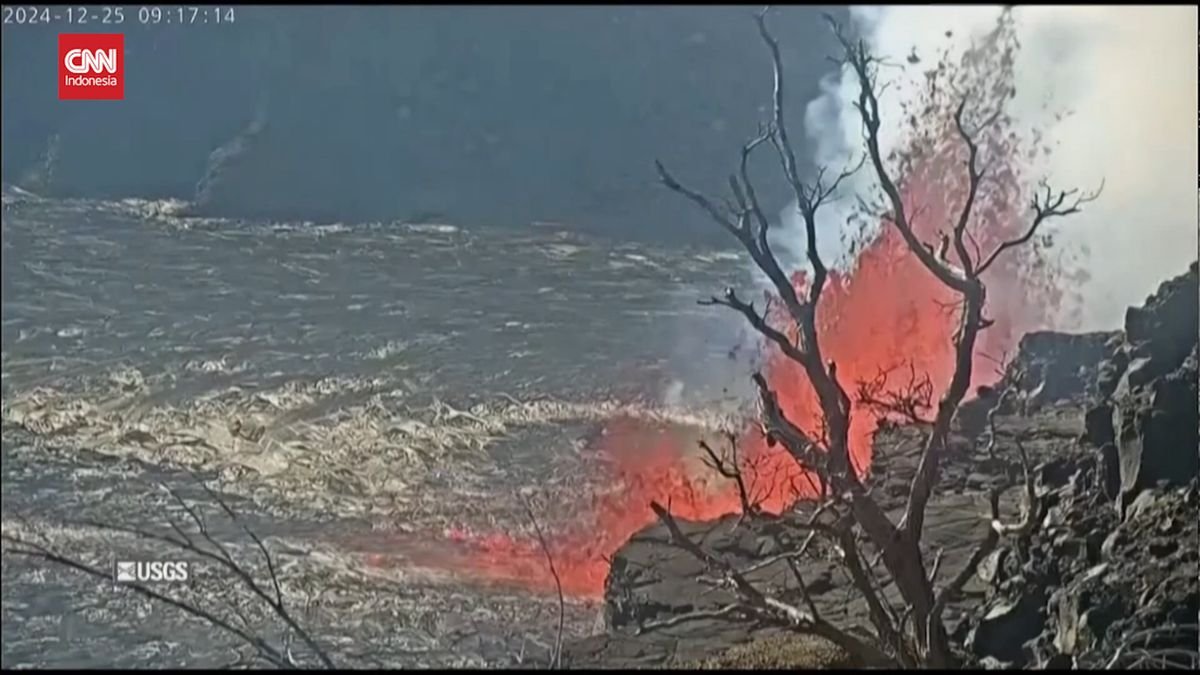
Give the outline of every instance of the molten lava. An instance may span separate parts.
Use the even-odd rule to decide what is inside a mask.
[[[975,204],[969,249],[975,261],[1030,227],[1020,163],[1030,156],[1002,109],[1011,92],[1012,29],[1002,21],[994,37],[966,53],[959,64],[941,63],[925,74],[927,89],[916,105],[920,113],[902,121],[913,129],[892,161],[899,165],[895,177],[917,236],[936,250],[940,237],[957,219],[967,191],[966,149],[952,117],[963,91],[972,91],[977,122],[994,110],[1000,113],[991,127],[979,133],[981,156],[989,165],[989,181]],[[901,366],[927,375],[931,381],[933,405],[950,381],[953,365],[952,339],[959,321],[955,295],[922,266],[890,223],[885,223],[861,250],[852,271],[830,275],[818,308],[818,331],[825,357],[838,363],[838,379],[853,397],[856,383]],[[735,486],[696,462],[695,438],[625,419],[613,421],[596,452],[610,461],[612,488],[594,498],[582,519],[549,535],[549,548],[567,595],[596,598],[603,593],[609,558],[634,534],[655,520],[648,506],[651,499],[669,505],[675,515],[687,519],[709,519],[740,510]],[[990,297],[984,315],[996,323],[982,333],[976,350],[974,385],[989,384],[999,378],[999,366],[1025,331],[1043,324],[1062,299],[1053,269],[1039,264],[1037,248],[1023,247],[1011,251],[985,274]],[[447,565],[469,576],[552,591],[555,587],[538,540],[455,530],[446,535],[461,545],[464,557]],[[756,491],[768,511],[778,512],[809,493],[793,462],[779,446],[768,447],[754,425],[748,425],[739,445],[745,459],[756,464]],[[819,408],[801,367],[773,348],[764,373],[788,418],[808,431],[819,428]],[[856,467],[868,468],[877,421],[872,413],[855,404],[849,438]],[[794,279],[800,288],[805,279],[798,273]],[[960,263],[952,250],[949,261]]]

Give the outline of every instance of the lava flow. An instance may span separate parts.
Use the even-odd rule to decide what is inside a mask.
[[[994,36],[967,52],[959,63],[942,62],[926,73],[924,93],[903,121],[911,130],[893,160],[900,167],[895,177],[917,236],[933,248],[956,219],[967,193],[966,150],[953,117],[963,91],[971,91],[978,120],[997,110],[996,122],[979,136],[981,155],[988,164],[989,182],[974,204],[969,250],[975,261],[1023,233],[1031,224],[1021,167],[1033,151],[1018,137],[1002,107],[1011,95],[1014,42],[1010,25],[1002,21]],[[922,266],[891,223],[885,223],[861,249],[851,272],[830,275],[818,308],[818,331],[825,357],[837,363],[839,380],[853,397],[856,384],[898,367],[929,376],[934,406],[951,378],[953,365],[952,339],[959,319],[955,295]],[[602,595],[610,557],[631,536],[654,521],[648,502],[658,500],[683,519],[709,519],[740,510],[735,487],[696,461],[696,438],[676,430],[653,429],[632,420],[615,420],[595,450],[614,467],[610,485],[571,526],[550,533],[548,546],[566,594],[594,598]],[[988,384],[999,378],[998,365],[1026,331],[1043,324],[1062,299],[1053,267],[1037,264],[1037,248],[1021,247],[1009,252],[985,274],[990,298],[984,314],[995,323],[981,334],[976,352],[974,385]],[[555,585],[537,539],[455,530],[448,536],[462,545],[462,558],[445,564],[468,576],[553,592]],[[804,495],[803,484],[794,484],[795,465],[778,446],[769,449],[752,423],[741,437],[740,450],[768,483],[756,487],[766,509],[777,512]],[[819,408],[801,367],[773,349],[763,372],[789,418],[809,431],[818,427]],[[876,417],[856,403],[853,413],[850,442],[856,466],[868,468]],[[794,279],[801,288],[805,279],[798,273]],[[949,261],[961,262],[951,249]]]

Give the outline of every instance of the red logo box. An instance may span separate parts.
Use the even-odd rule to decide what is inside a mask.
[[[124,34],[58,34],[58,87],[60,100],[124,100]]]

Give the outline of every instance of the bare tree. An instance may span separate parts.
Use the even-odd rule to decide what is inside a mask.
[[[966,154],[966,192],[955,218],[945,226],[940,252],[920,240],[913,227],[912,214],[880,151],[879,59],[829,18],[843,55],[838,62],[856,78],[860,91],[854,104],[863,122],[865,153],[859,165],[833,174],[822,166],[810,182],[802,180],[785,119],[785,81],[779,45],[768,29],[765,8],[756,18],[759,34],[773,58],[774,80],[772,117],[742,149],[739,166],[729,179],[732,198],[719,203],[680,182],[661,162],[655,162],[662,184],[695,204],[735,237],[770,282],[790,326],[776,327],[769,313],[742,299],[733,288],[702,303],[724,305],[740,313],[769,343],[802,368],[819,401],[823,429],[818,436],[807,432],[786,416],[763,375],[755,374],[761,427],[770,444],[779,444],[820,483],[821,506],[804,528],[835,543],[843,565],[867,603],[875,634],[872,646],[823,620],[809,599],[800,607],[766,595],[729,564],[702,550],[682,534],[668,511],[656,502],[652,507],[671,533],[674,542],[715,570],[737,591],[740,603],[720,611],[726,614],[741,612],[820,635],[869,659],[909,667],[951,667],[956,661],[941,617],[949,600],[956,595],[1003,535],[1029,531],[1036,508],[1027,458],[1022,454],[1027,489],[1024,516],[1019,524],[1003,524],[999,511],[1000,490],[991,493],[991,528],[963,571],[942,588],[934,588],[938,563],[927,569],[922,548],[926,506],[939,481],[939,463],[947,447],[952,421],[970,386],[977,339],[991,322],[983,316],[988,292],[982,277],[1005,253],[1030,241],[1047,221],[1075,213],[1099,193],[1055,192],[1044,184],[1031,203],[1032,217],[1021,235],[982,252],[969,229],[987,168],[981,167],[979,134],[998,119],[998,110],[973,129],[966,121],[967,96],[959,103],[952,119]],[[949,385],[933,408],[930,391],[914,373],[907,395],[882,399],[876,389],[859,387],[859,403],[928,422],[928,431],[901,519],[894,523],[871,494],[852,462],[849,436],[853,402],[837,376],[836,364],[825,358],[818,329],[818,309],[830,273],[817,248],[817,213],[863,163],[868,163],[883,194],[885,224],[900,234],[910,255],[957,297],[958,327],[953,339],[954,371]],[[748,172],[748,160],[757,149],[768,144],[774,148],[802,219],[810,277],[802,291],[794,286],[771,249],[770,224]],[[899,613],[883,594],[872,566],[863,558],[859,535],[879,553],[879,560],[896,585],[906,609]],[[932,420],[919,416],[931,406]]]

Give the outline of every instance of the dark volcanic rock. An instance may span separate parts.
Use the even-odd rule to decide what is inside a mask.
[[[1050,600],[1054,621],[1054,646],[1060,654],[1070,656],[1094,647],[1097,640],[1103,637],[1110,626],[1129,612],[1128,599],[1104,582],[1104,577],[1111,567],[1108,563],[1102,563],[1090,569],[1070,588],[1060,588]]]
[[[1044,619],[1040,599],[1030,595],[1022,595],[1012,601],[1001,600],[992,605],[977,626],[969,640],[971,648],[979,657],[991,657],[1005,663],[1018,663],[1024,660],[1024,644],[1040,635],[1044,627]]]
[[[1120,462],[1121,493],[1126,500],[1134,497],[1141,489],[1162,482],[1176,485],[1185,483],[1200,470],[1197,453],[1199,416],[1197,408],[1198,397],[1196,360],[1192,358],[1176,371],[1141,387],[1119,386],[1113,397],[1113,423]]]
[[[1100,370],[1097,391],[1104,399],[1087,413],[1087,438],[1100,448],[1113,442],[1119,459],[1120,493],[1125,504],[1136,497],[1139,491],[1162,481],[1176,485],[1185,484],[1200,471],[1200,459],[1196,447],[1200,444],[1197,382],[1198,372],[1197,341],[1200,334],[1200,277],[1194,262],[1185,274],[1162,284],[1141,308],[1130,308],[1126,316],[1124,338]]]
[[[1020,574],[997,585],[986,608],[975,615],[975,653],[1016,665],[1070,662],[1081,667],[1102,667],[1134,636],[1175,652],[1184,664],[1198,662],[1196,624],[1200,551],[1198,435],[1197,347],[1200,279],[1194,263],[1187,273],[1162,285],[1143,307],[1128,310],[1124,332],[1106,342],[1109,355],[1096,371],[1095,402],[1084,415],[1085,439],[1097,448],[1092,455],[1081,452],[1059,458],[1040,473],[1038,483],[1046,513],[1021,554]],[[1042,632],[1019,648],[993,635],[1024,637],[1041,621]],[[1015,608],[1045,598],[1045,614],[1020,613]],[[1105,506],[1120,496],[1123,517]],[[1072,466],[1080,469],[1064,482]]]
[[[1129,635],[1146,630],[1192,625],[1190,636],[1158,636],[1160,645],[1188,649],[1195,653],[1198,644],[1194,626],[1200,610],[1200,525],[1197,518],[1197,509],[1200,505],[1196,490],[1200,482],[1193,480],[1188,487],[1147,490],[1131,505],[1125,521],[1115,528],[1105,543],[1103,553],[1108,566],[1104,574],[1071,585],[1072,593],[1081,594],[1093,588],[1106,596],[1120,595],[1107,601],[1120,603],[1121,612],[1111,608],[1103,618],[1112,620],[1105,631],[1099,623],[1094,631],[1102,652],[1110,652]]]
[[[1160,364],[1164,373],[1177,367],[1193,350],[1200,328],[1198,316],[1200,312],[1200,277],[1198,273],[1197,263],[1193,262],[1187,273],[1163,283],[1154,295],[1150,296],[1143,307],[1132,307],[1127,310],[1125,321],[1125,333],[1127,342],[1134,347],[1137,355],[1147,355]]]
[[[985,493],[1000,483],[1020,484],[1021,472],[1014,462],[1018,437],[1031,458],[1038,504],[1033,531],[1023,539],[1006,540],[980,566],[968,587],[945,614],[957,644],[968,647],[968,665],[990,667],[1105,667],[1134,638],[1149,648],[1170,650],[1179,663],[1200,662],[1195,625],[1200,611],[1200,470],[1197,466],[1200,350],[1197,346],[1197,266],[1162,286],[1144,307],[1130,311],[1125,333],[1064,334],[1035,332],[1022,340],[1019,354],[998,388],[983,387],[958,413],[954,438],[941,466],[941,483],[928,504],[924,549],[946,551],[939,582],[955,574],[975,547],[987,525]],[[690,555],[669,545],[665,531],[656,525],[635,536],[615,557],[606,593],[609,631],[599,651],[575,648],[568,652],[588,655],[575,664],[607,658],[632,666],[666,663],[664,655],[681,648],[695,654],[756,638],[761,628],[742,623],[719,625],[711,620],[681,625],[676,633],[638,632],[638,627],[689,611],[718,608],[733,599],[728,590],[701,581],[705,573]],[[920,428],[889,425],[878,431],[871,480],[874,494],[887,514],[898,520],[925,433]],[[739,524],[733,516],[711,523],[680,523],[700,545],[740,567],[794,543],[776,543],[762,522]],[[829,557],[805,561],[804,577],[822,616],[836,625],[868,624],[864,608]],[[779,565],[756,570],[758,584],[787,600],[796,596]],[[995,415],[996,443],[992,453],[984,451],[986,421],[1005,385],[1014,385],[1019,395]],[[1009,489],[1002,507],[1008,519],[1020,509]],[[786,533],[786,520],[765,523]],[[888,580],[886,594],[896,602],[893,584]],[[1119,496],[1123,510],[1111,508]]]
[[[1129,507],[1124,521],[1108,508],[1102,473],[1094,470],[1098,462],[1082,452],[1069,461],[1078,467],[1072,478],[1055,489],[1041,480],[1048,472],[1041,472],[1037,488],[1050,507],[1025,546],[999,554],[1005,563],[1017,558],[1019,572],[998,583],[997,562],[989,560],[982,570],[994,583],[988,602],[974,616],[969,644],[976,656],[1018,667],[1046,663],[1057,657],[1070,657],[1092,667],[1103,664],[1131,636],[1147,629],[1194,624],[1198,612],[1197,589],[1200,582],[1200,522],[1196,517],[1200,481],[1193,479],[1187,487],[1157,488],[1143,491]],[[1184,646],[1185,638],[1162,638],[1176,648]],[[1197,649],[1194,637],[1187,649]]]
[[[700,579],[706,572],[702,563],[670,543],[670,537],[665,527],[654,525],[637,534],[614,555],[606,585],[606,627],[611,630],[637,630],[648,623],[691,611],[717,609],[735,599],[731,592],[704,584]],[[732,515],[710,523],[693,523],[679,519],[681,529],[707,550],[714,552],[733,564],[743,566],[761,558],[768,547],[778,547],[774,536],[780,536],[784,547],[798,546],[799,541],[793,541],[799,530],[789,532],[776,521],[749,521]],[[784,562],[765,567],[748,576],[785,595],[795,592],[795,586],[787,581]],[[827,584],[822,588],[825,570],[814,570],[807,580],[810,593],[816,597],[829,590]]]
[[[1108,359],[1101,365],[1096,387],[1101,398],[1112,396],[1119,386],[1137,387],[1146,385],[1155,378],[1169,373],[1180,367],[1195,347],[1200,327],[1200,280],[1197,270],[1197,263],[1193,263],[1185,273],[1160,285],[1155,294],[1149,297],[1143,307],[1132,307],[1127,310],[1124,331],[1114,343]]]
[[[1085,433],[1087,440],[1097,447],[1101,447],[1115,442],[1115,431],[1113,425],[1113,411],[1111,405],[1104,402],[1089,409],[1085,414]]]
[[[770,637],[780,630],[733,618],[692,620],[675,626],[643,630],[653,624],[688,612],[718,609],[735,599],[731,592],[704,581],[713,574],[688,553],[670,544],[670,536],[665,527],[655,524],[636,534],[613,558],[605,590],[605,634],[574,641],[566,647],[566,659],[570,666],[617,667],[651,667],[711,657],[745,643]],[[745,520],[733,515],[702,524],[678,519],[681,530],[701,546],[742,569],[763,557],[771,547],[798,548],[802,534],[798,528],[784,528],[777,519]],[[832,563],[815,561],[805,566],[806,587],[816,603],[833,617],[843,615],[849,605],[845,593],[833,593]],[[797,587],[783,560],[746,574],[753,583],[787,601],[798,602]]]
[[[673,658],[706,658],[743,642],[763,640],[774,629],[742,620],[695,619],[669,628],[639,629],[688,612],[720,608],[734,599],[730,592],[703,580],[710,576],[690,554],[670,544],[665,528],[654,524],[636,535],[615,554],[606,587],[606,633],[568,644],[567,654],[572,666],[637,667],[669,664]],[[929,565],[936,550],[945,550],[941,574],[947,578],[959,572],[988,527],[986,489],[1004,477],[1000,464],[980,453],[962,452],[948,454],[942,468],[945,489],[932,496],[927,514]],[[802,512],[780,520],[742,521],[735,515],[706,523],[679,522],[681,529],[708,551],[743,569],[775,551],[796,549],[804,537],[803,528],[787,527],[788,518],[806,519]],[[869,625],[867,606],[839,568],[834,551],[818,538],[811,549],[815,556],[799,561],[806,588],[824,619],[841,626]],[[875,443],[892,450],[872,468],[877,471],[876,498],[894,520],[899,520],[920,453],[921,429],[894,425],[881,432]],[[1046,411],[1036,425],[1044,433],[1027,444],[1036,457],[1055,456],[1061,447],[1073,445],[1082,428],[1079,417],[1069,419],[1058,412]],[[763,589],[788,602],[802,604],[794,578],[783,560],[754,571],[750,577]],[[965,618],[987,583],[972,579],[963,595],[951,601],[946,614],[950,622],[961,616],[964,630],[968,627]],[[1001,454],[1016,453],[1010,442],[1013,431],[1006,420],[999,423]],[[1020,572],[1014,555],[997,562],[1004,568],[995,575],[1005,580]],[[885,593],[896,606],[903,606],[894,585],[881,570],[876,571],[886,588]],[[1049,465],[1039,472],[1051,475],[1063,472]],[[967,439],[957,435],[954,444],[971,445]]]
[[[1114,500],[1119,496],[1121,483],[1120,468],[1120,460],[1116,446],[1112,443],[1105,443],[1099,450],[1104,493],[1108,499]]]
[[[1034,407],[1093,394],[1099,367],[1111,350],[1110,343],[1119,333],[1101,332],[1075,334],[1040,331],[1026,334],[1020,341],[1017,355],[1009,366],[1002,386],[1013,386],[1021,395],[1021,401],[1027,406]]]

